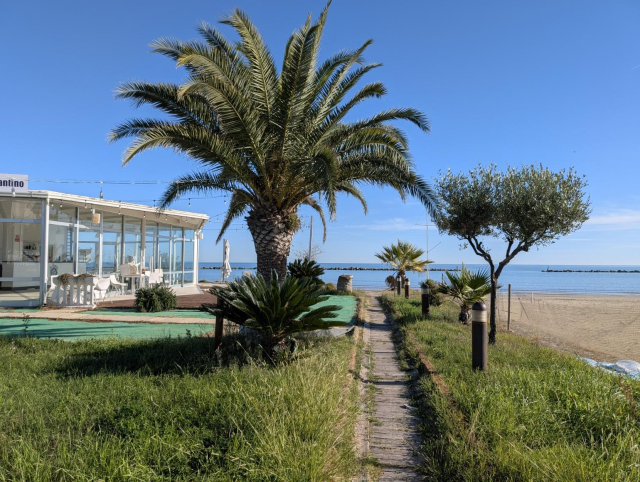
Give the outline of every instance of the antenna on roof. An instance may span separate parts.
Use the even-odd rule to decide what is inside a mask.
[[[103,190],[102,185],[103,187],[103,181],[100,181],[101,188],[99,197],[101,198],[99,199],[103,199],[104,198],[103,194]]]

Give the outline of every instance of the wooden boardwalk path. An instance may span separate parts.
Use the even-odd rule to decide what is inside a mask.
[[[367,318],[370,325],[370,348],[373,360],[373,370],[368,373],[369,382],[376,387],[374,411],[372,415],[375,421],[370,425],[369,446],[370,456],[377,459],[382,469],[379,482],[402,481],[418,481],[423,479],[416,471],[419,461],[416,451],[419,447],[419,437],[417,431],[417,418],[413,416],[409,400],[409,384],[407,372],[400,370],[398,358],[392,337],[394,326],[393,322],[387,318],[377,298],[370,296],[368,300]]]

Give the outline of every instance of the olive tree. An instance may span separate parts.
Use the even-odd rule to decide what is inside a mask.
[[[440,231],[455,236],[464,242],[463,247],[470,246],[476,255],[480,256],[489,264],[491,283],[490,328],[489,342],[496,343],[496,299],[498,280],[505,266],[520,252],[528,252],[531,248],[549,245],[559,238],[578,230],[588,218],[591,211],[589,198],[585,192],[587,183],[584,177],[576,174],[573,168],[554,172],[540,165],[523,166],[518,168],[509,167],[506,172],[499,172],[494,164],[487,167],[478,166],[468,173],[453,174],[450,170],[439,173],[435,186],[441,202],[433,220]],[[490,237],[502,239],[506,242],[506,249],[502,260],[495,259],[483,240]]]

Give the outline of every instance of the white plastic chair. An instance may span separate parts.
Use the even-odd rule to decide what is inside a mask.
[[[160,284],[164,283],[163,282],[163,276],[157,273],[148,273],[145,277],[145,281],[148,286]]]
[[[124,289],[127,285],[126,283],[122,283],[118,281],[115,274],[110,274],[109,278],[108,278],[110,282],[110,287],[112,287],[114,291],[115,290],[117,294],[122,294],[124,293]]]
[[[95,299],[104,299],[111,286],[111,282],[110,278],[95,278],[94,283],[94,293]]]

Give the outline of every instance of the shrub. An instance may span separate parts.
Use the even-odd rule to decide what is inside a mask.
[[[135,307],[137,311],[146,312],[157,312],[175,309],[177,305],[177,298],[175,294],[172,290],[161,285],[155,285],[157,286],[137,289],[135,297]]]
[[[437,307],[441,305],[444,301],[443,296],[439,293],[440,283],[435,282],[434,280],[428,279],[429,280],[420,281],[420,287],[424,288],[428,287],[430,290],[429,305]]]
[[[336,291],[337,289],[335,284],[331,282],[330,282],[325,285],[325,290],[328,291]]]
[[[324,283],[320,277],[325,273],[324,269],[318,265],[315,261],[306,259],[297,259],[289,264],[288,267],[289,274],[294,278],[298,279],[305,278],[310,278],[316,285],[323,285]]]
[[[308,277],[298,279],[287,274],[281,285],[274,269],[270,281],[266,281],[261,275],[245,275],[236,281],[229,283],[226,287],[214,286],[209,291],[223,302],[216,306],[208,306],[207,310],[215,316],[221,316],[230,321],[259,332],[262,346],[267,356],[271,357],[275,352],[276,347],[283,346],[288,336],[294,333],[343,325],[326,320],[337,317],[338,306],[327,305],[312,309],[319,302],[325,301],[330,297],[321,295],[321,289]]]

